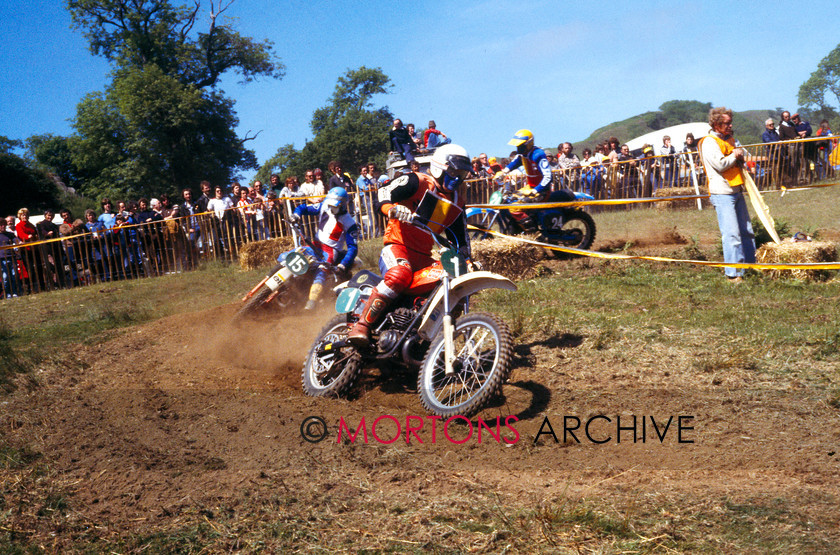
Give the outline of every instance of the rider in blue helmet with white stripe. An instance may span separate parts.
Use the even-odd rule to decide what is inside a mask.
[[[300,221],[302,215],[318,216],[318,231],[313,241],[314,249],[307,246],[304,250],[320,261],[330,264],[336,264],[335,268],[340,273],[345,273],[351,268],[358,251],[358,231],[355,219],[348,212],[349,195],[343,187],[333,187],[320,204],[302,204],[296,207],[289,219],[293,222]],[[325,269],[319,269],[316,273],[305,309],[310,310],[314,308],[323,288],[327,273]],[[278,259],[283,261],[285,253]]]

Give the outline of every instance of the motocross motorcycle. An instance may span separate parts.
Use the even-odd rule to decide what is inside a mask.
[[[490,230],[495,226],[502,234],[515,235],[523,233],[538,233],[538,240],[559,246],[585,250],[590,248],[596,236],[596,227],[593,218],[581,208],[563,207],[527,210],[532,228],[505,209],[479,208],[473,207],[466,210],[468,224],[480,229],[472,232],[473,239],[485,239],[493,236],[482,230]],[[565,189],[550,193],[546,203],[594,200],[594,196]],[[492,193],[487,204],[509,204],[523,200],[522,190],[515,192],[507,191],[503,188]],[[562,257],[564,253],[552,251],[555,256]]]
[[[446,238],[434,233],[415,216],[414,224],[431,233],[440,248],[440,262],[415,273],[410,287],[393,302],[379,324],[371,328],[372,340],[369,348],[359,351],[347,341],[347,333],[360,316],[371,291],[383,278],[369,271],[360,271],[347,283],[341,285],[336,304],[337,314],[322,330],[309,351],[303,368],[302,383],[304,392],[311,396],[339,396],[351,388],[364,367],[387,361],[418,372],[417,389],[424,408],[430,413],[445,417],[459,415],[470,416],[481,410],[501,389],[511,370],[512,338],[508,326],[495,314],[469,311],[469,298],[488,287],[516,291],[516,285],[505,277],[486,271],[469,271],[466,260]]]
[[[305,246],[309,246],[314,252],[321,252],[316,248],[297,223],[287,222],[292,230],[294,248],[278,257],[278,264],[251,290],[242,298],[243,304],[234,318],[240,320],[249,318],[271,309],[286,309],[306,301],[316,273],[319,269],[326,269],[333,282],[331,286],[324,289],[331,289],[338,281],[334,266],[325,262],[306,252]]]

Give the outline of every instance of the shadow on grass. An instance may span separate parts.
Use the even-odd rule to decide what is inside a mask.
[[[530,367],[534,365],[535,361],[535,356],[532,351],[534,347],[544,347],[550,349],[566,349],[579,347],[583,342],[586,337],[576,334],[564,333],[562,334],[545,337],[529,343],[521,343],[515,346],[514,349],[512,364],[512,369]]]

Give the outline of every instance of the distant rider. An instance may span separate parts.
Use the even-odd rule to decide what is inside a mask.
[[[355,220],[348,212],[348,192],[342,187],[331,188],[323,201],[318,204],[300,204],[288,218],[293,222],[299,222],[302,215],[318,216],[318,231],[313,242],[315,249],[308,246],[304,248],[305,252],[322,263],[333,264],[340,259],[335,268],[338,273],[346,273],[352,266],[358,251],[358,230]],[[321,294],[327,274],[326,268],[318,268],[309,293],[309,297],[304,310],[312,310]],[[277,261],[285,260],[286,252]],[[343,250],[346,242],[346,252]]]
[[[389,218],[379,262],[383,278],[374,290],[363,309],[359,320],[348,333],[348,340],[358,348],[368,347],[370,340],[370,330],[383,316],[388,306],[411,284],[414,273],[435,263],[431,255],[434,241],[429,232],[411,224],[412,217],[425,195],[432,195],[431,200],[438,200],[441,213],[446,213],[445,220],[450,222],[444,231],[455,238],[462,254],[469,259],[470,245],[466,230],[466,220],[464,215],[465,199],[457,190],[471,172],[471,162],[466,150],[461,146],[450,144],[438,147],[431,159],[429,173],[411,173],[397,177],[379,189],[379,201],[382,213]]]
[[[526,176],[527,186],[518,192],[524,197],[527,202],[544,202],[551,192],[552,174],[546,154],[542,149],[535,147],[533,133],[527,129],[518,130],[508,144],[516,147],[517,156],[500,172],[504,175],[522,166]],[[511,211],[510,214],[525,228],[534,228],[535,224],[532,218],[522,211]]]

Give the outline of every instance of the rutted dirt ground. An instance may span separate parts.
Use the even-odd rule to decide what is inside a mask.
[[[191,314],[183,314],[108,335],[97,344],[79,347],[77,367],[51,369],[38,374],[39,388],[10,396],[1,421],[9,441],[41,451],[51,485],[69,505],[59,530],[47,527],[35,515],[13,514],[19,537],[58,550],[69,542],[175,530],[202,521],[221,534],[220,549],[248,548],[235,530],[253,530],[254,520],[287,522],[291,529],[276,533],[293,544],[351,549],[353,537],[368,547],[410,549],[429,547],[504,550],[504,535],[482,538],[479,524],[472,533],[453,526],[446,518],[515,519],[517,514],[572,498],[657,520],[661,536],[680,540],[681,524],[703,527],[700,515],[751,507],[774,512],[770,524],[780,534],[818,551],[840,543],[840,445],[837,410],[826,403],[823,390],[741,369],[703,374],[678,362],[681,353],[654,349],[632,365],[592,347],[595,338],[564,335],[520,345],[504,399],[480,415],[486,420],[515,415],[518,440],[510,446],[487,435],[458,444],[445,440],[439,428],[432,444],[430,421],[409,446],[403,439],[389,445],[335,442],[340,418],[354,425],[389,414],[404,422],[407,415],[424,416],[412,377],[369,370],[349,400],[305,398],[300,387],[300,367],[310,343],[327,316],[325,311],[312,317],[296,316],[239,327],[232,325],[233,305]],[[613,438],[604,443],[563,441],[563,415],[587,418],[596,415],[653,416],[658,424],[675,417],[661,444],[646,420],[647,441],[633,443],[628,430],[615,442],[615,425],[596,420],[591,429],[594,439]],[[321,415],[329,425],[329,439],[314,445],[301,439],[300,424],[307,415]],[[710,355],[710,335],[685,338],[685,348],[698,356]],[[678,443],[676,416],[690,415],[683,438],[694,443]],[[547,416],[560,442],[546,436],[533,442]],[[731,549],[719,524],[710,521],[708,533],[721,535],[719,546]],[[383,420],[382,439],[394,436],[394,426]],[[465,438],[465,427],[450,428],[452,438]]]

